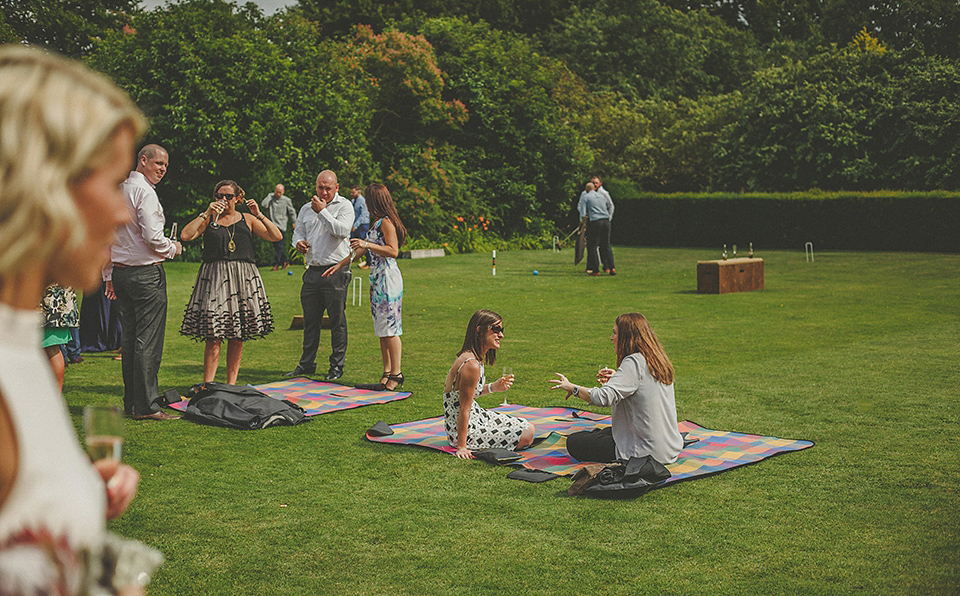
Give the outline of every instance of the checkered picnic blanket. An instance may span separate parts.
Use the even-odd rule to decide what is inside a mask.
[[[272,397],[289,401],[301,407],[307,416],[312,416],[374,404],[381,404],[408,398],[413,392],[377,391],[354,388],[334,383],[317,381],[306,378],[294,378],[288,380],[278,381],[255,386],[256,389]],[[184,399],[169,406],[184,412],[189,401]]]
[[[509,404],[487,409],[502,412],[525,419],[535,425],[538,437],[548,435],[552,432],[567,434],[584,430],[590,430],[600,425],[609,425],[609,416],[571,408],[560,407],[548,408],[536,408]],[[367,434],[367,439],[375,442],[414,445],[434,449],[448,453],[455,453],[456,449],[450,445],[446,438],[443,416],[391,425],[394,434],[380,437]]]
[[[758,462],[775,455],[813,447],[814,442],[708,429],[686,420],[678,424],[679,431],[696,441],[682,450],[677,461],[666,466],[672,475],[667,484],[714,474],[736,467]],[[572,433],[610,425],[610,417],[572,408],[533,408],[508,404],[494,409],[524,418],[536,425],[537,437],[546,437],[529,448],[517,452],[522,457],[508,464],[567,476],[572,475],[586,464],[571,458],[566,449],[566,437]],[[367,439],[375,442],[421,446],[453,454],[456,449],[447,443],[442,416],[412,422],[390,425],[395,434],[380,437],[367,434]]]

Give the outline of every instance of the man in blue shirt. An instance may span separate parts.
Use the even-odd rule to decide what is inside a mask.
[[[596,190],[596,185],[592,181],[587,183],[585,190],[581,193],[578,205],[578,211],[581,218],[587,217],[588,221],[586,230],[587,242],[587,261],[586,274],[593,276],[599,275],[598,265],[602,261],[604,271],[612,275],[616,275],[612,250],[610,243],[610,226],[614,208],[609,193],[602,194]]]
[[[353,228],[351,232],[351,238],[356,238],[365,239],[369,228],[370,220],[370,215],[366,205],[365,199],[362,194],[362,187],[358,185],[354,185],[350,189],[351,204],[353,205],[355,218]],[[365,254],[363,261],[360,265],[361,268],[368,268],[369,265]]]

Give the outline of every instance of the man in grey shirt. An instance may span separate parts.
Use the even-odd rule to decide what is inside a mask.
[[[297,214],[290,199],[284,195],[284,184],[277,184],[273,193],[269,194],[262,200],[261,205],[267,215],[277,226],[285,237],[287,230],[288,222],[294,219],[294,229],[296,225],[295,221]],[[274,243],[274,262],[271,270],[284,269],[289,265],[285,249],[284,237],[279,241]]]
[[[588,182],[580,197],[578,204],[578,211],[581,218],[587,217],[588,221],[586,230],[587,240],[587,261],[586,274],[595,276],[599,274],[598,263],[602,260],[603,270],[611,275],[616,275],[612,250],[610,243],[610,226],[614,208],[608,193],[604,195],[597,191],[594,182]]]

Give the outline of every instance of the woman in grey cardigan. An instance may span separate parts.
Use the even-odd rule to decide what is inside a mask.
[[[601,387],[588,388],[571,383],[561,373],[555,373],[558,378],[551,380],[552,388],[567,391],[567,397],[574,395],[593,405],[612,406],[612,427],[571,434],[567,439],[567,448],[570,455],[580,461],[610,462],[649,455],[662,464],[675,462],[682,447],[682,438],[678,430],[673,381],[674,368],[645,317],[639,313],[625,313],[616,319],[611,338],[617,357],[617,371],[605,367],[596,374]]]

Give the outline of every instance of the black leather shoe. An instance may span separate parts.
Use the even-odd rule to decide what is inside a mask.
[[[341,378],[343,375],[343,371],[342,367],[335,366],[331,366],[325,378],[327,380],[335,380]]]
[[[290,372],[284,373],[284,376],[288,378],[297,377],[306,377],[314,374],[314,372],[308,372],[297,367],[297,368]]]

